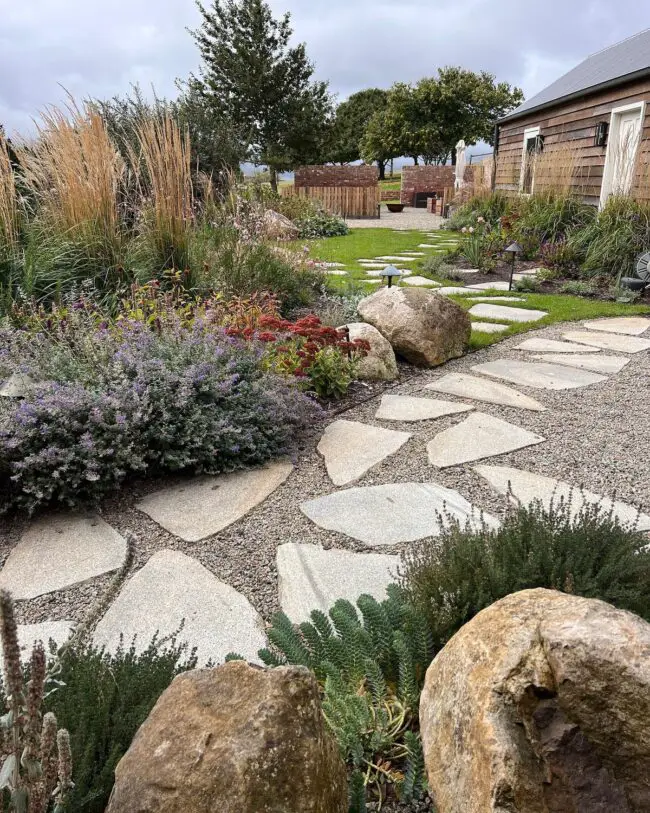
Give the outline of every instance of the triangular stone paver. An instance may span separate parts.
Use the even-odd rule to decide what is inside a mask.
[[[481,526],[481,512],[475,508],[457,492],[432,483],[411,482],[347,489],[304,503],[300,507],[304,514],[321,528],[338,532],[372,546],[380,546],[409,542],[430,536],[438,536],[451,515],[463,525],[469,521],[473,527]],[[496,527],[499,522],[487,514],[483,520],[492,527]]]
[[[563,498],[567,502],[571,496],[570,508],[572,516],[576,515],[584,504],[598,504],[608,513],[613,507],[614,513],[623,524],[630,525],[638,522],[637,528],[644,531],[650,529],[650,516],[639,513],[636,508],[620,501],[613,501],[586,490],[581,490],[566,482],[510,467],[479,465],[473,469],[488,481],[493,488],[505,495],[511,490],[513,497],[523,505],[529,505],[539,499],[547,508],[552,500],[556,503]]]
[[[448,295],[469,295],[473,292],[469,288],[456,286],[446,286],[438,289],[437,293],[447,296]]]
[[[599,354],[594,355],[588,354],[549,354],[535,356],[535,358],[553,363],[557,363],[606,375],[619,373],[631,360],[624,357]]]
[[[472,322],[471,331],[495,334],[506,332],[510,327],[510,325],[486,322]]]
[[[480,303],[470,308],[469,315],[487,319],[499,319],[513,322],[522,323],[538,321],[546,316],[547,312],[537,310],[520,308],[508,306],[501,306],[497,304]]]
[[[0,387],[0,397],[13,398],[23,398],[28,395],[33,386],[33,381],[30,376],[22,373],[13,373]]]
[[[495,281],[493,282],[487,282],[478,284],[474,284],[469,287],[475,290],[501,290],[505,291],[509,290],[509,283],[504,281]]]
[[[535,352],[574,353],[584,353],[591,354],[600,352],[598,348],[588,346],[575,343],[538,338],[527,339],[513,349]]]
[[[635,353],[650,349],[650,339],[639,338],[635,337],[617,334],[610,334],[593,330],[586,330],[584,331],[575,331],[564,334],[562,337],[569,341],[573,341],[602,349],[609,350],[616,352]]]
[[[460,423],[438,434],[427,446],[430,463],[440,469],[511,452],[543,442],[545,438],[515,425],[484,413],[476,412]]]
[[[50,621],[32,624],[17,625],[18,640],[21,658],[24,664],[29,662],[35,641],[42,641],[47,657],[50,653],[49,644],[50,640],[54,641],[58,648],[64,644],[70,636],[75,625],[72,620]],[[0,668],[4,668],[4,659],[0,650]]]
[[[217,533],[241,518],[265,499],[287,479],[293,468],[289,461],[277,461],[260,468],[221,475],[196,478],[180,485],[170,487],[149,495],[138,504],[138,508],[171,533],[189,542],[195,542]]]
[[[368,594],[380,601],[386,598],[386,587],[395,581],[400,560],[399,556],[373,553],[365,554],[339,550],[324,550],[318,545],[289,543],[278,546],[276,562],[279,582],[279,601],[281,608],[293,623],[308,621],[313,610],[320,610],[326,614],[339,598],[355,603],[361,595]]]
[[[404,284],[411,286],[420,287],[440,287],[440,283],[438,283],[427,278],[420,276],[414,276],[404,280]]]
[[[642,317],[622,317],[618,318],[609,318],[585,321],[583,324],[587,329],[619,334],[635,336],[639,336],[645,333],[650,327],[650,319]]]
[[[534,411],[545,411],[545,407],[534,399],[508,386],[492,381],[460,373],[450,373],[426,386],[425,389],[490,403],[521,408]]]
[[[473,371],[492,377],[503,379],[512,383],[537,389],[558,390],[565,390],[579,388],[606,381],[606,377],[590,372],[558,364],[516,361],[508,359],[501,359],[471,367]]]
[[[472,296],[467,300],[473,302],[494,302],[498,303],[507,302],[526,302],[525,298],[520,297],[504,296]]]
[[[127,549],[126,542],[113,528],[97,516],[55,515],[44,517],[32,523],[26,530],[17,546],[11,551],[0,573],[0,588],[9,590],[15,599],[30,599],[68,587],[120,568],[123,564]]]
[[[220,663],[229,652],[236,652],[248,660],[258,661],[257,651],[266,645],[262,620],[248,600],[232,587],[220,581],[195,559],[177,551],[163,550],[153,555],[145,565],[131,577],[96,628],[93,638],[94,645],[113,651],[119,646],[121,634],[127,646],[136,635],[135,647],[137,652],[145,651],[157,632],[159,638],[168,636],[182,628],[177,637],[178,643],[187,643],[190,648],[196,647],[200,667],[210,659]]]
[[[360,478],[371,468],[398,450],[411,438],[411,434],[377,427],[353,421],[339,420],[326,427],[325,432],[318,445],[318,450],[324,459],[329,477],[335,485],[344,485]]]
[[[404,421],[408,422],[434,419],[448,415],[458,414],[472,410],[473,407],[452,402],[427,398],[387,394],[382,396],[381,404],[375,416],[376,420],[383,420]]]

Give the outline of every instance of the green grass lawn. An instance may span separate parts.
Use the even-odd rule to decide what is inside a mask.
[[[379,181],[379,185],[381,190],[401,190],[401,176],[396,175],[392,178],[387,178],[383,181]]]

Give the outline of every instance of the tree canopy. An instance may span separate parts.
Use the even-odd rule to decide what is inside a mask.
[[[370,88],[353,94],[345,101],[338,105],[331,129],[327,156],[329,160],[335,163],[348,163],[359,160],[361,156],[361,141],[373,116],[385,107],[388,96],[388,91],[377,88]]]

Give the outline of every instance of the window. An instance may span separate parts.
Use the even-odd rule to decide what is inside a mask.
[[[524,133],[520,182],[520,191],[524,194],[530,194],[533,192],[536,156],[543,151],[544,137],[540,135],[540,127],[527,128]]]

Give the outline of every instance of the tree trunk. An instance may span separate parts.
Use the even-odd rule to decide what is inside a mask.
[[[277,194],[278,190],[278,184],[277,171],[275,167],[269,166],[270,182],[271,188],[274,194]]]
[[[394,175],[394,160],[395,159],[391,158],[390,163],[390,178],[392,179]]]
[[[385,170],[386,162],[381,160],[377,160],[377,162],[379,173],[379,180],[385,180]]]
[[[454,167],[455,166],[457,161],[457,152],[455,146],[451,151],[451,163]]]

